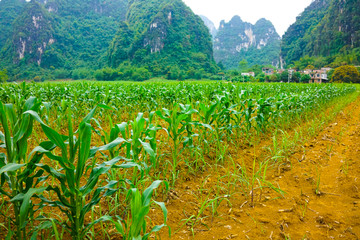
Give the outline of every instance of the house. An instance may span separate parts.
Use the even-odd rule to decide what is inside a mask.
[[[275,74],[274,73],[274,69],[272,68],[263,68],[262,71],[266,76],[271,75]]]
[[[283,69],[278,69],[277,72],[279,74],[283,73],[285,70]]]
[[[314,70],[308,69],[306,69],[302,72],[305,74],[310,75],[310,73]]]
[[[250,76],[255,77],[255,73],[253,72],[249,72],[247,73],[241,73],[241,76]]]
[[[323,68],[319,70],[311,70],[311,72],[309,73],[306,72],[306,69],[304,72],[305,74],[309,74],[311,78],[311,80],[309,80],[309,83],[325,83],[329,81],[327,77],[327,72],[332,69],[330,68]]]
[[[295,73],[297,71],[294,69],[290,69],[287,71],[291,74]]]

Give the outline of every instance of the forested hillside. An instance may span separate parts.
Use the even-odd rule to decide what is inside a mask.
[[[297,19],[295,23],[289,28],[283,37],[282,42],[281,54],[285,62],[288,64],[294,63],[300,59],[305,60],[319,66],[328,65],[334,67],[347,63],[352,64],[360,64],[360,0],[315,0]]]
[[[11,23],[21,14],[26,3],[26,1],[24,0],[1,0],[0,3],[0,51],[4,45],[6,41],[10,36],[12,31],[10,22]]]
[[[127,0],[113,0],[109,1],[93,0],[41,0],[28,2],[17,0],[1,0],[0,5],[0,12],[5,14],[6,18],[1,18],[0,27],[7,34],[1,35],[0,42],[1,49],[0,53],[1,57],[0,68],[6,68],[11,76],[15,79],[32,78],[39,75],[46,78],[50,77],[61,78],[71,77],[71,71],[81,69],[96,69],[106,64],[106,52],[117,31],[119,22],[125,19],[127,4]]]
[[[128,62],[136,66],[147,66],[154,75],[164,75],[173,69],[173,71],[192,71],[215,72],[217,67],[213,59],[213,55],[211,37],[208,30],[200,18],[196,15],[180,0],[174,0],[170,1],[164,0],[148,1],[134,0],[129,2],[129,10],[127,14],[126,22],[121,23],[120,28],[115,38],[110,47],[108,54],[108,58],[110,66],[117,67]]]
[[[20,79],[32,79],[39,75],[41,79],[58,78],[69,78],[73,77],[82,78],[93,74],[95,70],[104,68],[108,66],[115,69],[124,65],[144,69],[154,75],[165,75],[172,69],[176,72],[185,71],[216,72],[217,67],[213,58],[211,37],[201,19],[197,16],[180,0],[156,0],[152,1],[136,0],[111,0],[107,1],[97,0],[32,0],[28,3],[24,0],[0,0],[0,31],[5,34],[0,34],[0,69],[6,69],[13,80]]]

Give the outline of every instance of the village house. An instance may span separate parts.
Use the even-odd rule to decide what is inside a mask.
[[[266,76],[273,75],[274,73],[274,69],[272,68],[263,68],[262,71]]]
[[[304,70],[304,74],[306,74],[310,75],[311,79],[310,81],[309,79],[309,83],[325,83],[329,81],[327,77],[327,72],[331,70],[331,68],[323,68],[319,70],[314,70],[308,69]]]
[[[255,77],[255,73],[253,72],[249,72],[247,73],[241,73],[241,76],[250,76]]]

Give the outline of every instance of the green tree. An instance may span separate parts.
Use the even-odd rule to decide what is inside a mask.
[[[5,68],[4,70],[0,70],[0,83],[6,82],[9,78],[7,74],[7,70]]]
[[[265,82],[265,78],[266,80],[265,75],[266,74],[262,73],[258,75],[257,78],[259,81],[260,82]]]
[[[243,60],[239,62],[239,70],[241,71],[245,71],[248,67],[248,63],[244,58]]]
[[[311,79],[310,75],[306,74],[302,74],[301,77],[300,81],[303,83],[307,83],[306,82],[308,83]]]
[[[296,82],[300,82],[301,78],[301,73],[299,72],[294,72],[292,76],[292,81]]]
[[[332,76],[331,81],[336,83],[339,82],[351,83],[349,82],[356,83],[360,83],[360,74],[356,67],[348,65],[344,66],[343,66],[336,68]]]
[[[271,75],[270,76],[270,81],[273,82],[279,82],[281,78],[280,74],[273,74]]]
[[[286,71],[282,72],[280,76],[281,81],[286,82],[290,79],[288,79],[289,77],[289,73],[286,69]]]

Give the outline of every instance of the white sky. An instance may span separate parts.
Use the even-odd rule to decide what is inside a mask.
[[[234,15],[239,15],[243,21],[249,22],[253,24],[260,18],[265,18],[273,23],[280,36],[282,36],[290,25],[295,22],[296,18],[313,0],[183,0],[196,14],[205,16],[214,22],[215,26],[218,28],[220,21],[224,19],[227,23]]]

